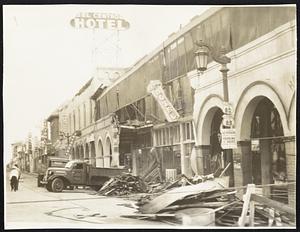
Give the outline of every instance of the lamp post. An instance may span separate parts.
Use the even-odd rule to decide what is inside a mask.
[[[218,53],[214,48],[200,40],[196,42],[196,44],[198,48],[196,52],[195,53],[195,59],[197,67],[197,71],[198,75],[202,74],[205,70],[207,70],[208,59],[209,55],[212,59],[212,60],[222,65],[221,66],[220,72],[222,73],[223,93],[224,104],[228,105],[229,103],[228,83],[227,74],[229,70],[226,65],[231,62],[231,59],[225,55],[225,49],[222,48]],[[233,176],[234,175],[233,160],[232,149],[224,149],[225,161],[225,163],[226,167],[228,163],[232,163],[227,171],[230,177],[230,185],[232,186],[234,185],[234,181]],[[225,126],[225,128],[229,128],[227,127]]]

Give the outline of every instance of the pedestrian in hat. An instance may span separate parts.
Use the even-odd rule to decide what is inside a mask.
[[[17,191],[18,189],[19,180],[21,175],[20,168],[19,170],[18,165],[14,165],[10,173],[10,179],[11,191]]]

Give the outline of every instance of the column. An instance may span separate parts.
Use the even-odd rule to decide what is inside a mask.
[[[251,147],[251,143],[248,139],[243,141],[238,141],[237,144],[237,148],[235,152],[235,157],[239,156],[240,158],[241,169],[234,169],[234,180],[235,186],[244,186],[252,183],[252,164]],[[237,195],[242,197],[242,195],[246,192],[242,188],[241,190],[237,192]]]
[[[270,142],[271,141],[262,139],[261,141],[260,139],[261,160],[261,169],[262,181],[262,185],[264,185],[272,183],[272,173],[271,175],[272,160],[270,148]],[[266,195],[264,196],[269,197],[271,192],[271,188],[269,187],[263,187],[263,195]]]
[[[295,136],[291,136],[293,137],[289,137],[284,140],[285,144],[286,160],[287,180],[289,182],[296,182],[296,159],[295,140]],[[288,185],[288,200],[289,206],[295,208],[296,206],[296,185]]]
[[[236,153],[240,154],[241,160],[241,172],[237,172],[235,176],[235,180],[236,186],[240,186],[239,185],[240,181],[241,183],[240,185],[243,186],[252,183],[252,165],[251,146],[251,141],[247,140],[244,141],[239,141],[238,140]],[[241,181],[238,179],[238,175],[241,175]]]
[[[204,175],[211,174],[210,165],[210,145],[197,145],[199,146],[195,146],[196,156],[196,160],[198,172],[200,175]]]
[[[183,129],[183,125],[181,122],[180,127],[180,145],[181,161],[181,168],[182,174],[187,175],[188,173],[188,163],[186,158],[185,157],[186,154],[184,145],[183,141],[184,137],[183,134],[184,136]]]

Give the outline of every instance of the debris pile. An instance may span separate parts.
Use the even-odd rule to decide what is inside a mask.
[[[124,174],[112,178],[104,184],[100,190],[99,189],[98,194],[109,196],[113,196],[118,195],[116,196],[126,195],[134,193],[143,193],[147,192],[148,188],[146,184],[140,177],[131,175],[132,174]]]
[[[226,207],[236,201],[235,196],[233,191],[225,190],[228,186],[229,180],[228,176],[221,178],[216,178],[212,180],[207,180],[198,184],[193,184],[189,179],[189,182],[179,182],[182,178],[170,184],[164,188],[166,192],[152,199],[151,196],[145,196],[137,202],[139,213],[130,215],[122,215],[125,217],[133,217],[139,219],[159,220],[171,224],[183,224],[187,221],[192,221],[193,215],[212,215],[210,223],[215,223],[214,220],[215,211]],[[183,185],[183,183],[188,184],[190,185]],[[197,223],[200,221],[197,218]],[[208,214],[203,212],[209,212]]]

